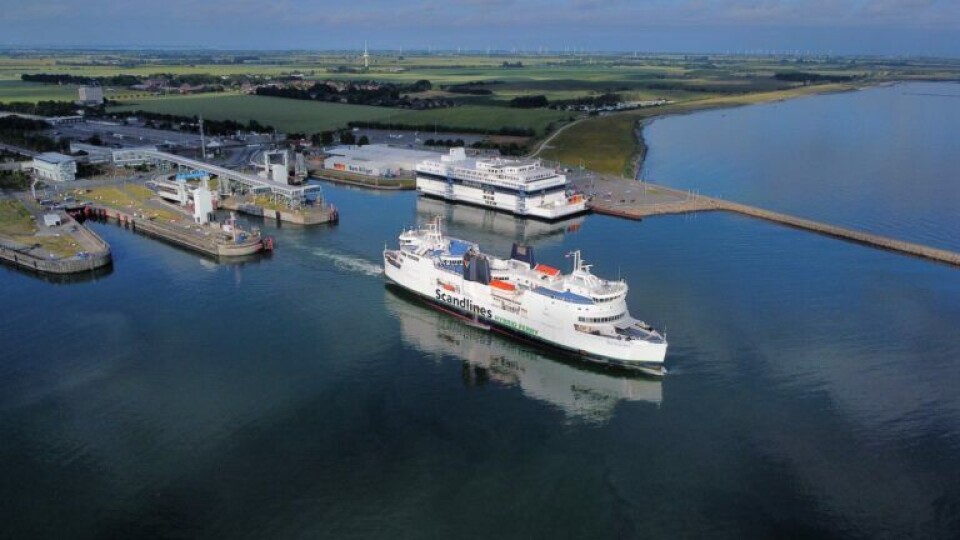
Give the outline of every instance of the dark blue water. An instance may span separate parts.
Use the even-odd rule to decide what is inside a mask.
[[[644,179],[817,220],[956,251],[960,250],[960,83],[910,83],[840,94],[810,97],[769,104],[670,117],[655,121],[643,131],[650,149],[643,170]]]
[[[638,223],[597,216],[558,226],[520,223],[506,216],[417,201],[413,194],[377,194],[327,187],[344,220],[334,228],[264,227],[279,240],[273,257],[224,266],[109,225],[93,225],[115,248],[115,271],[95,280],[58,286],[6,268],[0,269],[0,294],[4,307],[0,356],[0,538],[439,538],[917,537],[955,538],[960,526],[960,273],[955,269],[727,214],[663,217]],[[541,258],[564,264],[563,253],[578,247],[599,274],[628,279],[632,312],[668,331],[670,375],[659,382],[579,369],[548,352],[469,328],[383,287],[379,252],[406,225],[443,213],[451,233],[480,240],[502,254],[514,237],[534,242]]]

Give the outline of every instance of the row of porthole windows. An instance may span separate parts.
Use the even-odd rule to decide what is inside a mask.
[[[602,323],[613,322],[621,319],[625,316],[625,312],[611,316],[603,317],[579,317],[579,322],[590,323]]]
[[[603,298],[593,297],[593,300],[597,303],[604,303],[614,301],[619,299],[621,298],[618,294],[618,296]]]

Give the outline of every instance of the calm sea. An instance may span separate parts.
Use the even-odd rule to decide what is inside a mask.
[[[796,215],[960,252],[960,83],[909,83],[838,94],[810,97],[769,104],[663,118],[652,123],[644,131],[650,150],[642,172],[644,179]]]
[[[273,257],[222,265],[110,225],[92,225],[116,249],[113,272],[76,283],[52,283],[3,267],[0,271],[3,347],[0,351],[0,538],[587,538],[770,537],[956,538],[960,523],[960,273],[955,269],[724,213],[665,217],[635,223],[596,215],[553,226],[415,198],[414,193],[378,194],[326,186],[344,221],[334,228],[262,225],[279,245]],[[668,332],[670,374],[661,381],[584,370],[544,351],[462,325],[382,285],[380,251],[401,229],[440,212],[451,234],[478,240],[504,255],[515,238],[533,242],[541,259],[564,265],[563,253],[578,247],[600,275],[628,279],[632,312]]]

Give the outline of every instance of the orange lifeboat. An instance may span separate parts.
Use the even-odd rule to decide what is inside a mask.
[[[499,280],[491,280],[490,286],[497,289],[505,291],[515,291],[516,287],[511,283]]]
[[[534,269],[538,272],[553,277],[559,275],[560,271],[553,267],[543,264],[537,264]]]

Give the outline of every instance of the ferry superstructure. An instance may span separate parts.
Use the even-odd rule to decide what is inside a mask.
[[[663,364],[667,348],[665,337],[645,323],[632,317],[625,302],[629,286],[623,281],[608,281],[592,274],[577,252],[572,253],[574,270],[568,274],[536,261],[531,246],[514,245],[510,259],[501,259],[482,253],[477,244],[443,236],[438,218],[426,227],[404,231],[399,237],[399,249],[384,249],[384,272],[388,280],[477,327],[491,329],[547,344],[592,362],[659,375],[664,373]]]
[[[539,160],[519,160],[467,158],[464,148],[452,148],[448,154],[435,159],[422,161],[416,167],[416,183],[418,192],[425,195],[492,208],[520,215],[549,220],[556,220],[585,212],[587,202],[585,196],[570,192],[566,176],[553,169],[543,166]]]

